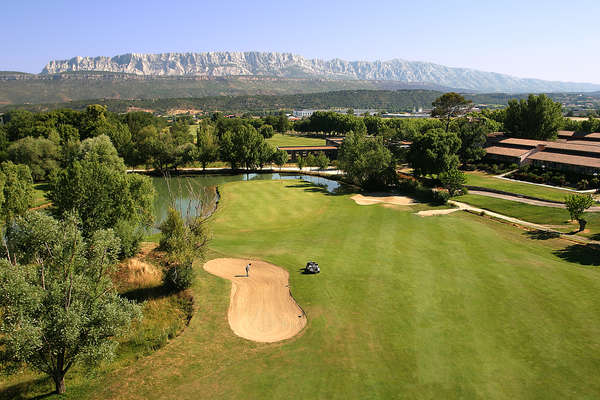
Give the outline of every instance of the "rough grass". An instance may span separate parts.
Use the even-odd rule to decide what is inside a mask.
[[[214,219],[214,238],[211,244],[213,256],[256,257],[284,267],[290,272],[290,289],[309,317],[307,328],[292,340],[274,344],[253,343],[233,335],[227,323],[230,283],[201,271],[193,287],[199,310],[183,334],[155,353],[121,369],[69,382],[68,398],[162,399],[231,398],[277,399],[454,398],[516,399],[597,398],[600,394],[598,377],[600,342],[600,275],[597,269],[589,266],[590,254],[557,239],[533,240],[517,228],[461,212],[439,217],[421,218],[408,211],[380,206],[358,206],[346,195],[334,196],[306,183],[283,181],[257,181],[224,184],[222,201]],[[314,277],[298,273],[307,260],[319,261],[323,273]]]
[[[492,175],[480,172],[469,172],[465,174],[467,179],[467,185],[476,186],[504,191],[538,198],[548,200],[564,202],[566,196],[573,193],[573,192],[556,188],[551,188],[524,183],[510,181],[498,178]]]
[[[266,140],[269,143],[276,147],[281,146],[325,146],[325,140],[323,139],[307,137],[298,135],[294,135],[280,134],[276,133],[273,137]]]
[[[141,254],[124,262],[120,265],[113,278],[120,293],[130,299],[143,303],[143,320],[134,323],[128,335],[120,339],[115,361],[92,372],[77,368],[67,375],[67,386],[75,385],[88,379],[94,379],[116,369],[130,365],[139,359],[150,354],[163,347],[185,329],[190,311],[190,293],[173,294],[165,291],[162,285],[162,270],[157,264],[157,257],[154,251],[155,244],[147,243],[143,245]],[[51,392],[54,388],[50,379],[31,370],[25,369],[16,375],[0,379],[0,399],[27,398]]]

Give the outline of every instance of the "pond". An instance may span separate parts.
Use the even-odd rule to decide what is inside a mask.
[[[264,173],[248,173],[250,174],[226,175],[197,175],[170,177],[171,178],[157,177],[152,178],[157,195],[154,204],[155,228],[151,231],[154,233],[158,232],[157,226],[166,218],[168,208],[172,205],[181,212],[183,216],[188,218],[200,215],[209,216],[214,210],[218,202],[217,186],[228,182],[260,180],[295,180],[300,179],[312,183],[325,189],[330,193],[335,193],[342,190],[342,184],[334,180],[316,176],[296,174]]]

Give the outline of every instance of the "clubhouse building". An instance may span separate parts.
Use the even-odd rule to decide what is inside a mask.
[[[595,175],[600,173],[600,133],[580,134],[570,131],[559,131],[557,141],[548,141],[524,139],[506,137],[500,132],[489,135],[486,147],[486,158],[491,161],[496,161],[516,164],[520,166],[528,164],[538,167],[567,172],[572,172],[587,175]]]

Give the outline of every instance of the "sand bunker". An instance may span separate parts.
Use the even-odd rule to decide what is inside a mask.
[[[415,199],[405,196],[401,196],[381,195],[375,194],[366,196],[358,194],[351,197],[357,204],[362,205],[370,205],[374,204],[383,203],[397,205],[410,205],[418,203]]]
[[[429,216],[446,215],[461,210],[460,208],[451,208],[453,209],[432,210],[428,210],[420,211],[416,213],[418,216],[425,217]]]
[[[259,342],[276,342],[293,337],[303,329],[307,321],[303,312],[291,296],[288,286],[288,272],[280,267],[261,261],[241,259],[220,258],[209,261],[204,265],[204,269],[210,273],[231,281],[232,284],[228,314],[228,320],[231,328],[236,335],[251,340]],[[248,262],[252,263],[249,277],[245,277],[245,267]]]

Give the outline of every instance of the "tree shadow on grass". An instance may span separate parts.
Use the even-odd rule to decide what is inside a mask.
[[[164,285],[158,285],[160,286],[145,287],[133,289],[125,292],[121,293],[121,296],[129,300],[140,302],[147,300],[160,299],[168,296],[173,293]]]
[[[528,231],[523,234],[527,236],[531,239],[538,240],[544,240],[555,239],[560,237],[560,233],[556,232],[540,230],[534,230],[532,231]]]
[[[583,265],[596,266],[600,266],[600,247],[596,245],[590,244],[585,245],[583,244],[574,244],[562,249],[554,251],[554,254],[560,258],[566,261]]]
[[[330,191],[326,185],[318,185],[313,183],[307,182],[301,182],[299,183],[292,184],[284,186],[287,188],[302,188],[305,192],[320,193],[329,196],[338,196],[347,194],[355,192],[355,190],[342,184],[338,187]]]
[[[42,377],[40,378],[34,379],[22,382],[12,385],[0,390],[0,400],[15,399],[13,400],[29,399],[33,400],[38,399],[44,399],[56,394],[53,388],[51,379],[48,377]],[[45,390],[50,390],[45,394],[32,397],[27,394],[33,391],[38,392]]]

